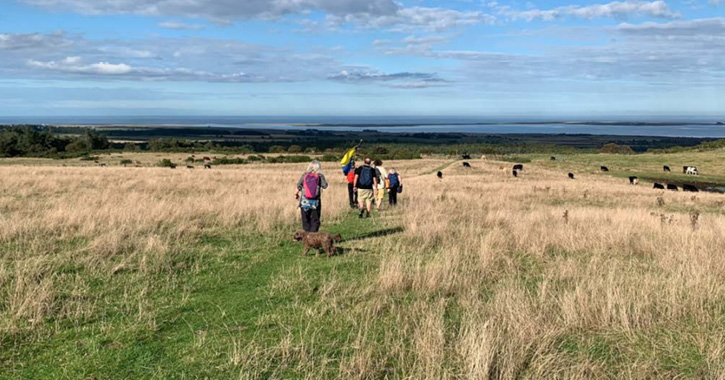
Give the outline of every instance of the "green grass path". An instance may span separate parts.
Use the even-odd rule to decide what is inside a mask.
[[[379,258],[375,252],[365,249],[367,241],[401,231],[390,225],[388,216],[359,219],[352,210],[339,223],[323,225],[322,230],[341,234],[345,240],[337,245],[339,254],[329,259],[325,255],[301,257],[302,245],[291,240],[292,227],[266,235],[230,232],[214,236],[205,236],[198,245],[199,256],[187,258],[198,270],[182,270],[170,280],[166,277],[148,280],[145,284],[124,284],[124,275],[115,276],[112,284],[103,284],[99,292],[116,292],[120,298],[136,286],[148,288],[146,309],[154,318],[137,317],[138,310],[125,310],[117,304],[98,305],[93,317],[77,324],[58,323],[55,328],[32,339],[15,336],[0,340],[0,379],[102,379],[153,378],[157,379],[192,378],[237,378],[254,362],[255,377],[295,378],[294,369],[304,357],[290,358],[274,351],[284,339],[293,339],[292,345],[315,347],[315,355],[330,358],[330,369],[338,365],[334,359],[342,356],[338,349],[356,332],[352,321],[337,318],[321,303],[330,298],[321,296],[331,279],[346,288],[367,282],[377,270]],[[354,307],[359,300],[347,299],[343,293],[332,307]],[[261,357],[269,363],[255,362],[253,347],[268,351]],[[315,337],[315,342],[293,342],[300,337]]]

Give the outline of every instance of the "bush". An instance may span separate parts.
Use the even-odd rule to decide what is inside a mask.
[[[239,165],[246,164],[249,162],[248,161],[242,158],[237,158],[221,157],[223,158],[216,159],[211,162],[211,165]]]
[[[120,164],[124,166],[124,167],[128,165],[133,164],[133,161],[129,159],[125,159],[120,161]]]
[[[288,153],[301,153],[302,151],[302,150],[301,146],[297,145],[291,145],[287,150]]]
[[[269,148],[269,153],[283,153],[287,150],[282,146],[278,145],[274,145]]]
[[[84,155],[80,157],[81,162],[82,161],[95,161],[99,159],[99,156]]]
[[[174,163],[169,159],[162,159],[157,165],[161,167],[165,167],[174,168],[178,165]]]
[[[340,158],[336,155],[330,154],[326,154],[321,157],[320,161],[325,162],[335,162],[340,160]]]
[[[313,159],[312,158],[308,156],[277,156],[279,157],[268,158],[267,161],[269,163],[296,163],[309,162]]]
[[[613,143],[609,143],[605,145],[604,145],[601,150],[602,153],[617,154],[635,154],[635,153],[630,146],[626,145],[620,145]]]

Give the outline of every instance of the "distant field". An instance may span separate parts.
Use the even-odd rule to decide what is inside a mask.
[[[650,154],[628,155],[598,154],[558,155],[556,161],[550,161],[550,155],[537,155],[531,157],[538,166],[569,172],[609,175],[622,178],[625,182],[628,176],[638,176],[641,181],[667,183],[672,183],[680,186],[684,183],[694,184],[700,187],[722,187],[725,192],[725,151],[694,152],[667,154]],[[682,173],[683,166],[696,166],[701,173],[697,176],[689,176]],[[607,166],[611,172],[605,173],[600,171],[600,166]],[[668,173],[663,170],[664,165],[671,167],[672,172]]]
[[[331,187],[323,195],[323,230],[342,234],[336,257],[301,257],[301,245],[290,240],[300,218],[292,194],[305,164],[222,165],[208,171],[151,167],[163,157],[181,163],[189,154],[140,153],[101,155],[106,167],[80,160],[0,159],[0,379],[227,379],[366,379],[719,378],[725,371],[725,259],[725,194],[659,192],[646,185],[630,186],[624,177],[659,178],[663,164],[673,167],[672,179],[694,181],[681,175],[681,165],[698,165],[701,181],[725,183],[724,152],[659,155],[566,155],[551,163],[548,155],[523,155],[516,158],[531,160],[517,179],[510,174],[511,161],[472,159],[472,169],[463,168],[460,160],[443,157],[385,163],[401,172],[404,185],[400,207],[360,220],[347,206],[346,183],[336,163],[323,165]],[[142,167],[121,167],[121,158],[141,162]],[[609,175],[599,172],[601,164],[611,168]],[[566,178],[569,171],[577,172],[577,180]]]

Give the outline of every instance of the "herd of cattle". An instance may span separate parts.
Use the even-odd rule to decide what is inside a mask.
[[[654,183],[653,189],[657,189],[679,191],[679,187],[674,184],[666,184]],[[696,166],[683,166],[683,174],[696,176],[700,174]],[[512,169],[512,173],[513,177],[518,178],[520,172],[524,170],[523,164],[515,164]],[[689,184],[682,184],[682,190],[686,192],[700,192],[696,186]],[[630,185],[639,185],[639,180],[637,176],[628,177]],[[472,168],[472,165],[468,162],[465,161],[462,163],[464,168]],[[600,166],[600,170],[603,172],[608,172],[611,170],[606,166]],[[671,172],[671,167],[665,165],[662,170],[665,172]],[[567,176],[572,180],[576,179],[575,174],[570,172]],[[436,176],[440,179],[444,178],[442,172],[438,171]],[[500,165],[499,170],[503,172],[507,171],[506,167]],[[462,159],[471,159],[470,155],[462,155]],[[554,156],[551,156],[549,160],[554,161],[558,159]],[[485,160],[485,156],[480,157]]]

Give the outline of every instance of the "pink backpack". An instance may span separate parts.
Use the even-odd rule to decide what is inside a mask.
[[[314,199],[318,198],[319,194],[320,179],[318,174],[313,173],[309,173],[305,175],[303,180],[304,196],[307,199]]]

